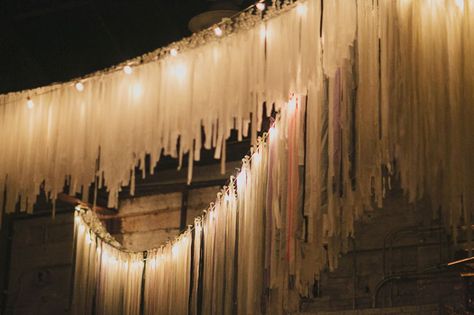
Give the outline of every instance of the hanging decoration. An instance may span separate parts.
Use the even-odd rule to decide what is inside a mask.
[[[20,200],[20,210],[31,213],[41,187],[53,201],[68,182],[70,194],[81,193],[86,201],[91,183],[107,187],[109,195],[108,207],[117,207],[118,195],[122,186],[129,185],[137,165],[145,176],[145,156],[150,155],[151,173],[162,154],[182,159],[184,154],[191,155],[190,162],[199,160],[201,148],[215,148],[215,159],[224,156],[225,142],[233,128],[239,130],[239,139],[247,135],[252,119],[254,124],[252,139],[254,144],[261,122],[263,103],[268,102],[267,111],[284,103],[290,89],[295,90],[298,81],[302,91],[311,74],[312,59],[306,57],[303,64],[294,52],[299,46],[309,53],[313,50],[305,47],[319,40],[316,36],[310,41],[299,41],[298,33],[316,34],[313,30],[320,21],[316,14],[301,15],[296,12],[294,4],[279,5],[275,3],[263,12],[253,7],[233,20],[226,20],[216,26],[159,50],[108,70],[68,82],[25,91],[0,95],[0,144],[2,148],[0,155],[0,188],[6,191],[6,200],[0,193],[0,204],[5,204],[6,213],[15,212],[15,206]],[[291,68],[280,61],[292,57]],[[260,33],[264,27],[267,35]]]
[[[290,150],[297,148],[301,134],[297,127],[304,121],[299,96],[293,96],[290,102],[282,108],[281,114],[267,135],[257,139],[252,155],[244,158],[241,170],[217,195],[216,201],[205,211],[202,217],[196,218],[195,225],[170,242],[157,249],[151,249],[143,253],[131,253],[126,251],[105,232],[93,211],[77,210],[76,215],[76,269],[74,307],[77,313],[87,313],[91,308],[103,310],[103,314],[134,314],[140,310],[140,301],[143,300],[143,314],[185,315],[190,314],[259,314],[271,308],[275,311],[284,305],[273,305],[269,300],[283,297],[281,290],[287,290],[285,283],[289,275],[295,275],[298,242],[292,236],[297,228],[298,206],[302,202],[298,196],[299,162],[291,157]],[[125,295],[130,298],[121,304],[116,301]],[[275,289],[278,295],[267,293],[269,289]],[[288,192],[287,187],[294,184],[296,188]],[[125,292],[121,284],[130,284]],[[270,198],[266,197],[266,191],[271,191]],[[287,142],[293,142],[292,146],[286,147]],[[105,259],[109,264],[100,264]],[[264,244],[272,244],[268,248]]]
[[[390,1],[354,0],[309,0],[285,5],[276,2],[262,11],[256,9],[171,46],[158,54],[143,56],[144,62],[131,61],[113,70],[82,79],[82,92],[71,83],[0,96],[0,187],[6,189],[5,209],[10,213],[21,196],[20,208],[30,212],[41,184],[53,200],[67,179],[73,193],[86,192],[89,184],[95,181],[107,187],[110,194],[109,206],[116,206],[120,187],[129,184],[137,164],[144,171],[145,157],[148,153],[154,166],[162,153],[181,159],[187,153],[190,161],[199,160],[201,148],[215,148],[215,158],[224,156],[226,138],[232,128],[238,129],[239,139],[247,135],[252,123],[253,156],[244,159],[241,173],[223,190],[205,216],[176,241],[147,254],[146,267],[141,253],[128,253],[91,233],[87,214],[81,214],[84,232],[76,226],[78,240],[76,265],[77,310],[87,309],[92,304],[103,313],[136,311],[136,289],[125,294],[124,283],[130,281],[144,289],[144,311],[148,313],[260,314],[264,312],[275,314],[295,311],[292,296],[309,296],[311,284],[325,266],[336,269],[339,255],[347,250],[349,237],[354,237],[354,224],[363,213],[382,206],[386,191],[397,181],[411,202],[425,196],[431,200],[434,215],[439,216],[456,238],[460,225],[471,226],[474,203],[474,16],[474,0],[398,0]],[[270,113],[273,108],[280,113],[280,121],[264,140],[256,138],[264,108]],[[115,271],[97,269],[112,254]],[[144,284],[136,282],[144,271]]]
[[[141,284],[144,265],[143,253],[132,253],[125,250],[106,231],[93,212],[78,207],[75,213],[75,263],[72,314],[92,314],[94,309],[95,314],[117,314],[140,315]]]

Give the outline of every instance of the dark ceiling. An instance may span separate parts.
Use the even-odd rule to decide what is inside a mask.
[[[196,0],[95,0],[0,0],[0,94],[44,85],[54,82],[63,81],[111,66],[122,61],[153,50],[190,34],[186,23],[197,14],[207,10],[216,1]],[[249,1],[240,4],[243,8]]]

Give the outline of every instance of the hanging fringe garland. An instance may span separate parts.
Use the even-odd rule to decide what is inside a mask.
[[[75,260],[74,294],[72,308],[72,314],[92,314],[94,309],[95,314],[119,314],[140,315],[141,284],[144,265],[143,253],[133,253],[125,251],[106,231],[93,212],[79,209],[75,213],[75,232],[74,236],[76,249]]]
[[[354,235],[354,222],[365,212],[382,206],[384,197],[394,178],[399,183],[411,202],[425,196],[431,200],[434,217],[440,217],[455,238],[461,225],[470,227],[472,223],[473,203],[465,201],[473,196],[474,128],[472,123],[474,106],[473,79],[474,0],[432,1],[398,1],[324,1],[324,7],[321,52],[321,69],[316,70],[316,80],[308,85],[306,151],[305,200],[304,213],[308,220],[308,240],[317,248],[307,247],[308,255],[313,257],[314,265],[322,268],[328,261],[330,269],[336,268],[339,255],[347,250],[347,238]],[[313,281],[314,272],[306,269],[306,281]],[[467,238],[471,239],[471,229],[467,228]],[[320,248],[327,245],[327,253]]]
[[[474,4],[472,0],[423,1],[326,1],[309,0],[283,6],[276,2],[263,14],[245,13],[235,20],[222,22],[217,33],[211,29],[142,58],[144,63],[133,61],[107,72],[96,74],[84,80],[0,96],[0,187],[6,191],[6,200],[0,200],[7,212],[13,212],[19,199],[21,210],[31,211],[40,187],[54,200],[67,179],[71,194],[83,192],[84,198],[92,181],[106,186],[109,192],[109,207],[116,207],[119,190],[133,181],[135,165],[145,169],[145,156],[149,153],[153,167],[162,153],[181,158],[187,153],[189,161],[199,160],[201,147],[216,148],[215,158],[225,157],[225,141],[233,127],[238,130],[240,138],[247,135],[250,121],[256,126],[251,137],[254,145],[264,102],[269,113],[273,104],[280,109],[290,91],[308,95],[307,147],[306,180],[314,185],[307,185],[305,212],[310,240],[317,242],[326,239],[337,248],[331,256],[331,266],[335,266],[337,253],[345,248],[344,239],[353,233],[353,222],[365,210],[380,206],[392,177],[398,177],[411,202],[429,194],[436,214],[439,208],[455,235],[459,224],[469,225],[471,221],[473,188],[473,89],[473,19]],[[205,139],[201,139],[201,127],[205,132]]]
[[[288,192],[287,187],[298,181],[298,160],[290,159],[289,150],[297,149],[299,133],[295,127],[302,123],[299,96],[293,96],[291,101],[282,108],[281,116],[264,138],[259,138],[251,157],[244,157],[241,171],[236,178],[232,177],[228,186],[223,189],[202,217],[195,220],[195,225],[182,234],[175,240],[158,249],[148,250],[144,258],[143,253],[130,253],[121,248],[103,229],[92,211],[76,211],[76,270],[74,302],[75,313],[87,313],[92,308],[102,310],[101,314],[136,314],[140,309],[140,302],[143,298],[143,314],[185,315],[189,314],[259,314],[277,306],[269,303],[268,289],[285,288],[289,275],[294,275],[297,269],[294,265],[297,254],[295,238],[288,235],[295,235],[297,208],[292,203],[296,202],[298,187]],[[271,198],[265,197],[271,180]],[[271,244],[272,251],[267,255],[266,243]],[[128,297],[122,304],[116,301]],[[129,286],[123,291],[125,283]],[[269,257],[268,265],[265,257]],[[284,145],[291,142],[291,146]]]
[[[145,156],[150,155],[151,172],[162,154],[182,159],[183,155],[195,151],[191,160],[199,160],[201,148],[215,148],[215,158],[224,157],[225,141],[233,128],[238,129],[240,139],[247,135],[251,119],[255,119],[252,137],[254,145],[261,122],[263,103],[267,101],[269,113],[273,103],[278,107],[285,102],[289,92],[296,90],[298,81],[302,91],[311,74],[312,58],[308,55],[302,62],[298,56],[300,49],[310,54],[318,37],[301,42],[299,34],[315,34],[314,30],[319,21],[316,12],[306,15],[297,12],[295,4],[281,6],[276,3],[263,13],[259,11],[245,12],[233,21],[224,21],[220,28],[223,35],[216,36],[212,30],[206,30],[156,53],[156,57],[144,56],[141,63],[135,60],[116,68],[80,80],[80,89],[75,81],[23,92],[0,95],[0,187],[6,191],[5,209],[10,214],[20,199],[20,210],[31,213],[41,185],[47,196],[54,200],[63,189],[65,181],[70,185],[70,194],[85,193],[98,176],[99,185],[107,187],[109,194],[108,207],[117,207],[118,195],[122,186],[131,184],[136,165],[145,173]],[[281,60],[292,58],[291,67]],[[301,2],[301,6],[313,6],[309,3]],[[202,128],[206,139],[201,138]]]
[[[246,24],[247,28],[219,40],[134,68],[132,74],[114,73],[90,79],[81,95],[70,87],[31,97],[33,103],[15,100],[12,95],[2,96],[0,140],[3,149],[0,158],[0,184],[7,189],[6,209],[10,212],[21,194],[22,208],[30,210],[40,183],[46,179],[45,189],[54,198],[68,173],[73,193],[87,186],[97,176],[109,189],[113,207],[121,185],[129,183],[131,169],[151,153],[153,166],[162,152],[178,157],[193,150],[193,160],[198,160],[201,147],[216,147],[216,157],[220,156],[230,129],[236,127],[240,137],[247,136],[249,121],[259,128],[263,102],[273,104],[281,113],[280,125],[271,131],[267,141],[257,140],[255,127],[251,136],[256,147],[252,160],[244,159],[242,171],[218,197],[215,204],[199,222],[178,241],[148,254],[156,263],[145,268],[145,313],[168,314],[172,311],[212,314],[259,314],[265,311],[274,315],[295,310],[291,294],[307,295],[311,284],[325,266],[336,269],[339,255],[347,250],[347,238],[354,235],[354,223],[365,212],[382,206],[383,198],[394,177],[399,182],[411,202],[425,195],[430,198],[435,216],[439,213],[455,238],[460,225],[471,226],[474,201],[474,49],[474,1],[398,0],[394,1],[350,0],[319,1],[309,0],[289,7],[273,18]],[[140,268],[121,273],[120,279],[111,279],[109,272],[95,272],[109,254],[118,256],[112,265],[124,271],[140,259],[140,253],[122,254],[118,245],[109,247],[100,240],[90,246],[83,231],[78,238],[76,268],[77,307],[88,310],[92,304],[105,314],[108,307],[132,310],[137,291],[127,293],[128,299],[119,300],[124,294],[125,274],[140,273]],[[94,168],[100,146],[100,166],[98,174]],[[289,104],[285,102],[289,92],[296,92]],[[201,125],[205,129],[206,139],[201,139]],[[180,150],[175,150],[178,137],[180,141]],[[103,290],[113,284],[113,290]]]

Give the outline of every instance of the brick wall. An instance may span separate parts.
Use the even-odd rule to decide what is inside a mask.
[[[9,276],[7,299],[5,314],[25,315],[60,314],[69,314],[73,244],[73,216],[72,211],[68,214],[58,215],[54,221],[49,217],[32,217],[20,220],[15,220],[13,224],[13,235],[10,255]]]
[[[339,315],[342,310],[363,309],[375,307],[388,307],[406,305],[444,304],[453,305],[458,309],[462,309],[464,302],[464,287],[458,272],[441,267],[441,265],[454,259],[454,254],[462,245],[462,240],[457,247],[453,246],[446,232],[440,226],[439,220],[435,219],[429,205],[422,201],[414,205],[409,205],[400,191],[390,192],[383,208],[365,214],[356,227],[356,236],[350,247],[349,252],[341,257],[338,269],[333,272],[324,272],[316,284],[313,297],[302,302],[302,311],[326,314],[322,311],[337,311]],[[374,314],[372,313],[350,313],[346,314]]]
[[[128,248],[134,250],[143,250],[159,246],[172,239],[179,234],[180,229],[181,210],[183,199],[183,192],[174,192],[172,193],[160,194],[127,199],[121,202],[119,210],[120,227],[113,235]],[[214,201],[220,188],[219,186],[212,186],[210,187],[191,189],[187,192],[186,203],[186,225],[192,224],[195,217],[202,213],[203,210],[208,208],[210,202]]]
[[[299,315],[390,315],[402,314],[411,315],[439,315],[441,310],[439,305],[435,304],[430,305],[408,306],[403,307],[385,308],[379,308],[360,310],[338,311],[325,311],[310,313],[302,313]]]

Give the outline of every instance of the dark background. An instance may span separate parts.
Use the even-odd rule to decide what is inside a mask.
[[[125,60],[148,52],[191,34],[187,26],[191,18],[216,4],[216,1],[196,0],[95,0],[0,0],[0,93],[32,88],[55,82],[63,81],[111,66]],[[234,0],[236,6],[243,8],[253,2]]]

